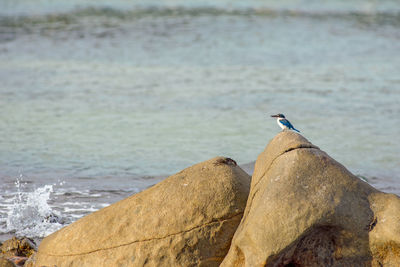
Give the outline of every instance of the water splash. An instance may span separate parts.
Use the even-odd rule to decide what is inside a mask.
[[[59,229],[66,223],[59,212],[52,209],[48,203],[50,199],[51,193],[53,193],[53,185],[45,185],[36,189],[32,192],[23,192],[23,184],[20,177],[15,183],[17,190],[13,200],[13,204],[9,210],[6,222],[6,230],[18,236],[25,236],[33,238],[40,238],[50,234]]]

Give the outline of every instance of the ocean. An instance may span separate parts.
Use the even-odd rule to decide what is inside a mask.
[[[14,235],[24,235],[38,240],[85,215],[145,189],[166,177],[194,164],[216,156],[230,156],[251,173],[251,166],[266,145],[280,130],[271,114],[283,113],[304,136],[358,176],[383,191],[400,195],[400,3],[396,1],[352,0],[304,1],[177,1],[99,1],[1,0],[0,5],[0,208],[0,241]]]

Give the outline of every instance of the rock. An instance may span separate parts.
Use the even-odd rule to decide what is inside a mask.
[[[15,257],[11,257],[7,259],[12,262],[16,266],[24,266],[25,262],[27,261],[28,257],[27,257],[13,256]]]
[[[2,254],[6,256],[7,257],[17,256],[28,257],[30,256],[37,250],[36,245],[33,240],[31,240],[25,237],[19,239],[15,237],[12,238],[8,240],[7,240],[2,244],[1,249]]]
[[[285,131],[275,137],[258,157],[253,174],[250,193],[243,218],[235,234],[229,252],[220,266],[367,266],[400,266],[400,200],[397,196],[380,192],[352,174],[344,167],[297,133]]]
[[[8,256],[16,256],[20,254],[19,247],[20,239],[19,241],[16,237],[12,237],[12,238],[5,241],[4,242],[1,247],[1,251],[3,255]]]
[[[27,238],[19,238],[14,237],[8,240],[7,240],[2,244],[1,249],[2,256],[4,257],[2,264],[11,264],[10,266],[24,266],[25,263],[30,256],[35,253],[36,249],[36,244],[31,240]],[[5,267],[9,265],[4,265]]]
[[[0,258],[0,267],[15,267],[15,266],[12,262],[5,258],[1,257]]]
[[[36,255],[36,266],[185,266],[218,266],[228,251],[232,237],[241,219],[247,199],[249,190],[250,178],[233,160],[218,157],[188,168],[172,176],[144,191],[91,214],[62,229],[43,239]]]
[[[392,194],[376,193],[370,195],[371,208],[374,212],[374,218],[369,226],[370,230],[369,236],[370,244],[370,249],[373,257],[372,266],[400,266],[400,201],[398,196]]]
[[[37,251],[37,247],[34,241],[31,239],[25,237],[20,240],[19,247],[20,255],[25,257],[29,257]]]
[[[25,262],[23,266],[26,267],[33,267],[35,266],[36,252],[32,254]]]

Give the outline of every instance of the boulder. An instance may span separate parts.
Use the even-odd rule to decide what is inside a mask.
[[[12,238],[5,241],[4,242],[1,247],[1,253],[5,256],[16,256],[20,255],[19,244],[20,244],[20,240],[15,237],[12,237]]]
[[[247,200],[250,184],[250,177],[231,159],[219,157],[190,167],[139,193],[91,214],[58,231],[43,239],[36,255],[36,266],[196,266],[218,266],[228,251],[232,237],[241,219]]]
[[[275,137],[257,159],[252,179],[250,192],[244,215],[232,241],[230,249],[221,266],[377,266],[400,266],[400,199],[395,195],[382,193],[352,174],[344,167],[299,134],[289,131],[284,131]]]
[[[25,237],[20,238],[14,237],[12,237],[12,238],[5,241],[1,246],[1,252],[4,256],[8,257],[17,256],[28,257],[32,255],[37,249],[35,242]]]

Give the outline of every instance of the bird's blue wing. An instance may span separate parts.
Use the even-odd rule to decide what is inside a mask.
[[[280,123],[281,123],[285,126],[289,128],[290,130],[291,128],[292,130],[293,126],[287,119],[282,119],[278,121],[280,121]]]
[[[281,119],[280,122],[281,123],[285,126],[288,127],[288,128],[298,132],[300,132],[299,130],[295,129],[291,123],[286,119]]]

